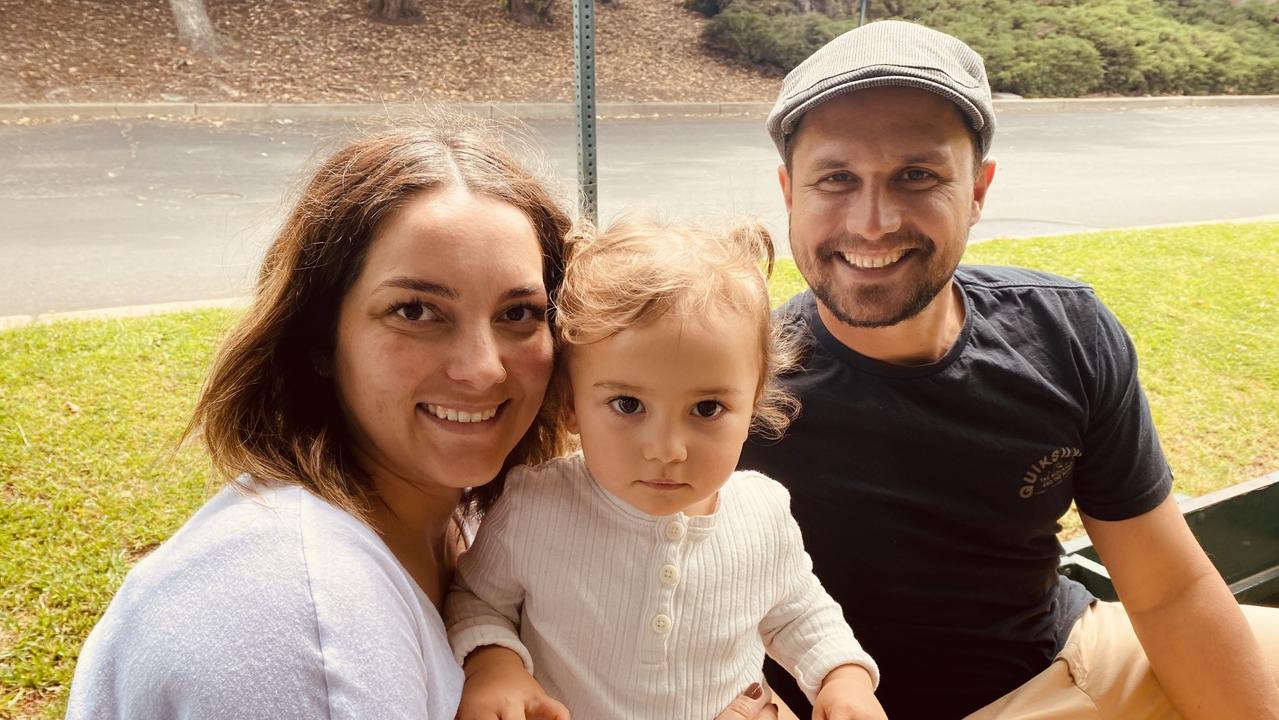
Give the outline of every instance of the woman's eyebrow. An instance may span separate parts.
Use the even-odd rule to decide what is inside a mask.
[[[457,291],[448,286],[414,277],[400,276],[386,280],[378,287],[404,289],[439,296],[456,301],[459,296]],[[537,286],[520,286],[507,291],[502,295],[502,300],[518,299],[532,297],[539,297],[545,295],[544,289]]]
[[[545,289],[539,286],[524,286],[508,290],[503,296],[504,300],[525,298],[530,297],[541,297],[545,295]]]
[[[397,288],[441,296],[450,299],[455,299],[459,296],[456,291],[448,286],[414,277],[401,276],[391,278],[381,283],[380,287],[389,288]]]

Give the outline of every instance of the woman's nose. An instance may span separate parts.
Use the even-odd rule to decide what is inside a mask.
[[[479,388],[485,388],[505,381],[507,375],[499,345],[492,329],[487,327],[461,332],[448,363],[447,374],[452,380]]]

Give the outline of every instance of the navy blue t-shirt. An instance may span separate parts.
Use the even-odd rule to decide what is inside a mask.
[[[965,302],[965,324],[952,349],[935,364],[896,366],[861,356],[835,339],[819,319],[811,291],[798,295],[777,311],[774,319],[798,334],[805,348],[800,371],[783,379],[804,407],[781,441],[751,440],[743,452],[741,467],[760,470],[786,485],[816,571],[883,672],[879,696],[890,718],[958,718],[999,698],[1047,667],[1092,598],[1082,586],[1058,574],[1060,520],[1074,499],[1084,513],[1102,520],[1126,519],[1152,510],[1168,496],[1172,479],[1137,379],[1135,350],[1125,331],[1086,284],[1017,268],[961,266],[955,276]],[[801,718],[809,706],[775,666],[769,680]]]

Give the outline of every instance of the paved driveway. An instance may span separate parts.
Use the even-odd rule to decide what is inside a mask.
[[[0,316],[236,296],[247,292],[263,249],[304,169],[354,127],[343,123],[209,123],[144,121],[98,121],[0,129]],[[1008,115],[1001,118],[994,153],[1000,165],[983,220],[973,238],[1279,214],[1279,106]],[[701,220],[743,213],[756,215],[784,239],[785,217],[775,177],[777,157],[758,117],[608,120],[600,126],[601,210],[604,220],[627,208],[672,218]],[[570,190],[576,163],[572,123],[535,124],[532,130],[560,184]]]

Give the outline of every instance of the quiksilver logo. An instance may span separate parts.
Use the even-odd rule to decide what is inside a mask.
[[[1022,498],[1029,498],[1042,493],[1063,482],[1071,476],[1075,459],[1083,455],[1079,448],[1063,447],[1052,451],[1031,465],[1024,475],[1019,493]]]

